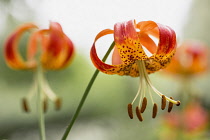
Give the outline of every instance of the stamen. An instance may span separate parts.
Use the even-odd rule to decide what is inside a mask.
[[[178,100],[176,105],[179,106],[180,106],[181,102],[179,101]]]
[[[47,112],[48,104],[48,103],[47,99],[44,99],[43,102],[43,110],[45,114]]]
[[[143,113],[145,111],[147,104],[147,99],[148,98],[144,97],[142,103],[141,109],[141,113]]]
[[[138,61],[139,63],[140,68],[143,68],[141,69],[145,72],[143,72],[145,79],[148,84],[153,90],[153,91],[159,95],[161,98],[163,94],[154,87],[151,82],[146,71],[146,69],[144,61]],[[180,105],[180,101],[176,101],[171,99],[166,96],[165,95],[166,99],[167,100],[169,100],[167,101],[174,103],[172,104]]]
[[[153,106],[153,111],[152,118],[155,118],[157,114],[158,108],[157,109],[157,104],[155,102]]]
[[[133,113],[132,108],[132,104],[130,104],[132,103],[128,104],[127,108],[128,110],[128,114],[131,120],[132,118],[133,120]]]
[[[169,102],[168,108],[168,112],[172,112],[171,111],[173,107],[173,103],[171,102]],[[170,97],[170,99],[173,99],[173,97]]]
[[[27,98],[23,98],[22,101],[22,107],[25,112],[30,112],[27,100],[25,99]]]
[[[150,98],[152,102],[153,105],[154,103],[154,102],[151,92],[150,88],[148,91],[150,96]]]
[[[55,109],[58,110],[60,110],[61,106],[61,102],[62,102],[60,98],[57,97],[55,101],[54,100],[55,105]]]
[[[51,88],[50,87],[47,81],[43,78],[43,81],[42,88],[46,96],[51,100],[55,102],[56,102],[57,98],[58,98]]]
[[[38,88],[37,80],[38,79],[34,78],[34,81],[30,88],[29,92],[26,97],[29,101],[31,99],[36,95],[37,91],[37,86]]]
[[[161,104],[161,108],[163,111],[166,107],[166,103],[168,100],[169,104],[168,111],[169,113],[172,109],[174,103],[175,104],[178,106],[180,105],[180,101],[173,100],[173,98],[170,98],[166,96],[156,89],[152,84],[149,78],[148,73],[146,67],[145,61],[143,60],[137,60],[136,63],[138,67],[139,73],[140,82],[139,89],[132,103],[129,107],[128,105],[128,110],[130,118],[132,117],[133,119],[132,106],[132,105],[136,99],[139,94],[140,96],[140,98],[138,107],[136,107],[136,112],[137,116],[140,121],[144,119],[142,118],[141,114],[145,111],[147,104],[147,99],[145,94],[146,92],[150,94],[149,95],[151,99],[153,106],[152,118],[155,118],[157,114],[158,110],[158,107],[156,103],[154,103],[152,95],[150,90],[152,90],[152,92],[154,92],[159,96],[162,98]],[[140,109],[140,105],[141,103],[141,107]]]
[[[136,114],[140,122],[141,121],[142,123],[143,119],[143,118],[140,111],[138,105],[136,108]]]
[[[164,110],[166,106],[166,99],[165,95],[162,95],[162,100],[161,109]]]

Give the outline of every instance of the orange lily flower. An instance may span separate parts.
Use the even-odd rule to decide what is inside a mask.
[[[150,94],[151,100],[153,104],[153,112],[152,117],[155,118],[157,113],[158,108],[151,95],[151,89],[158,95],[162,98],[162,103],[161,108],[165,110],[166,102],[167,100],[169,103],[169,113],[173,105],[174,104],[179,105],[181,101],[176,101],[164,95],[160,92],[152,85],[148,75],[166,67],[170,63],[171,59],[175,52],[176,48],[176,35],[174,31],[170,27],[162,25],[152,21],[144,21],[137,23],[133,20],[122,23],[115,23],[114,30],[106,29],[102,31],[96,36],[95,40],[91,49],[90,55],[93,63],[98,70],[107,74],[111,74],[126,75],[133,77],[140,77],[140,82],[138,91],[134,99],[128,106],[128,113],[130,118],[133,118],[132,106],[139,95],[140,99],[139,104],[136,108],[136,114],[139,120],[143,121],[142,113],[143,113],[146,107],[147,103],[146,92]],[[99,58],[97,54],[95,44],[98,39],[109,34],[114,34],[114,41],[115,45],[112,57],[112,65],[107,64],[103,62]],[[156,45],[155,41],[150,37],[153,36],[159,40],[158,44]]]
[[[58,70],[66,67],[71,61],[73,57],[74,51],[74,47],[72,42],[64,33],[60,24],[56,22],[50,22],[50,26],[49,29],[39,29],[35,24],[31,23],[25,24],[21,26],[14,32],[9,36],[5,44],[4,55],[5,53],[5,58],[7,65],[13,69],[22,70],[35,70],[39,76],[35,77],[35,80],[30,93],[27,97],[23,99],[23,107],[25,111],[29,111],[27,103],[27,99],[30,99],[32,95],[34,95],[39,85],[43,92],[43,96],[44,106],[46,106],[46,97],[50,98],[56,105],[58,109],[60,105],[60,100],[54,93],[49,86],[43,75],[43,70]],[[27,52],[25,61],[22,56],[18,50],[19,42],[23,34],[28,31],[31,31],[30,37],[29,37],[27,45]],[[39,84],[41,80],[41,85]]]
[[[50,23],[50,28],[48,29],[38,30],[37,26],[31,23],[26,24],[20,27],[11,35],[10,36],[6,42],[5,47],[5,58],[8,65],[9,66],[14,69],[33,69],[37,67],[37,63],[41,63],[42,67],[47,70],[54,70],[63,68],[68,65],[68,64],[72,58],[72,55],[74,51],[73,45],[71,41],[63,32],[61,27],[59,23],[53,22]],[[33,29],[37,29],[37,30],[33,32],[29,39],[27,49],[27,59],[23,60],[18,50],[18,45],[20,38],[23,33]],[[40,51],[40,62],[37,62],[36,57],[35,58],[36,54]],[[36,48],[39,46],[39,42],[41,47],[42,48]]]
[[[177,50],[176,55],[173,57],[172,62],[165,70],[170,73],[175,74],[177,74],[181,76],[187,76],[187,77],[206,72],[208,68],[208,47],[204,44],[200,42],[196,41],[187,41],[180,45],[180,46]]]

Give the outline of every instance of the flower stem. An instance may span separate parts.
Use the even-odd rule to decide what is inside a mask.
[[[76,110],[76,111],[73,116],[70,123],[66,129],[66,130],[62,138],[62,140],[66,140],[67,137],[78,116],[85,101],[92,86],[99,72],[99,71],[100,70],[96,69],[88,85],[89,86],[87,86],[82,98],[81,99],[79,104]],[[103,59],[101,60],[104,62],[105,62],[110,53],[113,48],[115,44],[115,42],[113,42],[106,53]]]
[[[42,69],[40,65],[38,65],[37,72],[37,77],[38,87],[37,91],[38,93],[38,97],[37,101],[38,105],[36,106],[38,106],[39,118],[39,124],[40,136],[40,140],[46,140],[45,127],[45,123],[43,109],[42,94],[42,89],[41,89],[43,82],[42,84],[43,80],[43,73]]]

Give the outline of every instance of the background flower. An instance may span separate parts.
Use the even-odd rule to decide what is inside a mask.
[[[188,140],[197,139],[202,139],[206,137],[206,135],[209,135],[206,132],[208,127],[209,119],[209,115],[205,108],[203,108],[201,104],[197,101],[193,101],[195,102],[191,102],[183,108],[183,110],[176,111],[170,114],[165,114],[163,121],[163,123],[162,132],[160,133],[161,139],[168,139],[172,137],[170,136],[174,136],[171,138],[175,140],[178,139],[190,139]]]
[[[199,41],[189,40],[182,43],[182,44],[178,46],[177,51],[174,58],[173,58],[171,63],[165,70],[172,74],[184,77],[191,77],[195,75],[198,75],[202,73],[207,73],[207,72],[209,68],[208,56],[209,54],[209,48],[203,43]]]
[[[44,112],[47,110],[47,103],[48,99],[54,102],[56,109],[60,109],[61,103],[61,99],[57,97],[55,93],[53,92],[44,76],[44,70],[55,70],[63,68],[67,66],[71,60],[74,52],[74,48],[73,44],[69,38],[63,33],[62,28],[59,23],[51,22],[49,29],[39,29],[36,25],[32,23],[28,23],[21,26],[14,31],[8,38],[5,43],[4,54],[6,63],[10,68],[20,70],[31,70],[31,69],[35,72],[34,81],[30,90],[28,94],[22,101],[22,106],[25,111],[28,112],[30,111],[28,102],[32,99],[32,97],[37,94],[38,97],[40,93],[40,101],[43,105]],[[25,61],[22,55],[19,50],[19,44],[21,37],[25,32],[31,30],[32,30],[29,38],[27,44],[27,56]]]

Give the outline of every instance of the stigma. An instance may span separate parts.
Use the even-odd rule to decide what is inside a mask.
[[[140,120],[138,121],[143,121],[142,113],[144,112],[146,108],[148,103],[147,98],[148,97],[150,98],[151,102],[153,105],[152,118],[155,118],[157,114],[158,110],[158,105],[153,99],[152,93],[156,93],[161,99],[161,108],[163,111],[166,107],[167,101],[168,103],[168,112],[172,112],[171,111],[173,107],[173,104],[179,106],[181,102],[174,100],[171,96],[170,98],[166,96],[156,89],[152,84],[149,78],[146,68],[145,64],[145,60],[136,60],[135,64],[136,63],[137,64],[139,73],[139,78],[140,82],[139,84],[139,88],[136,95],[131,103],[128,104],[128,114],[131,120],[132,118],[133,120],[133,105],[137,99],[138,98],[139,98],[139,102],[137,106],[136,105],[136,110],[135,110],[137,118]]]

